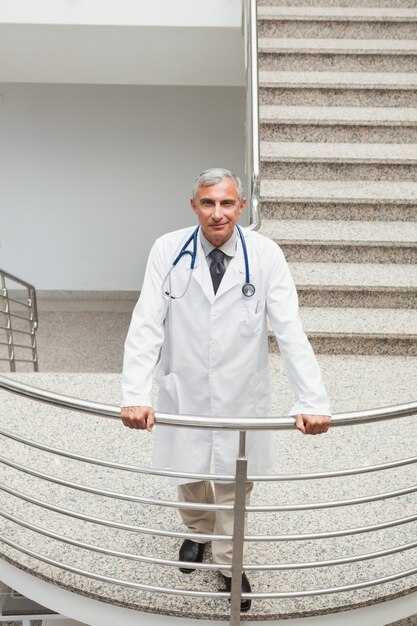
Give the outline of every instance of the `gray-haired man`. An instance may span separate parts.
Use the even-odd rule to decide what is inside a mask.
[[[274,242],[253,231],[238,228],[237,221],[246,204],[240,180],[230,171],[217,168],[202,173],[196,181],[190,202],[200,225],[169,233],[156,241],[150,253],[141,296],[135,309],[126,342],[123,376],[123,398],[121,416],[125,426],[151,430],[154,424],[154,413],[149,396],[160,347],[161,357],[155,371],[155,380],[159,388],[157,408],[163,412],[221,417],[264,416],[271,415],[270,379],[267,325],[268,317],[280,347],[282,357],[296,397],[291,414],[296,416],[295,426],[305,434],[319,434],[328,431],[330,420],[330,407],[316,359],[301,326],[296,291],[282,252]],[[167,427],[156,425],[154,452],[156,466],[193,474],[208,474],[213,459],[216,474],[233,475],[238,446],[238,432],[199,430]],[[209,480],[177,479],[179,498],[185,502],[234,504],[234,483],[227,480],[214,482],[214,492]],[[182,519],[192,533],[233,535],[233,512],[180,509]],[[272,438],[268,432],[249,432],[247,439],[248,470],[250,475],[271,474],[273,461]],[[230,566],[232,557],[231,541],[212,541],[213,557],[223,575],[226,588],[230,590],[230,568],[222,570],[222,565]],[[180,560],[192,563],[202,562],[205,541],[185,540],[180,550]],[[243,591],[250,591],[249,581],[244,573],[242,581]],[[248,505],[253,484],[248,482],[246,501]],[[250,609],[250,600],[242,600],[241,610]],[[181,571],[189,573],[193,568],[182,567]]]

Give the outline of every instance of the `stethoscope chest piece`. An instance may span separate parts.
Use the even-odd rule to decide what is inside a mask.
[[[253,296],[255,292],[255,288],[253,284],[249,283],[245,283],[242,288],[242,292],[244,296],[248,297],[252,297]]]

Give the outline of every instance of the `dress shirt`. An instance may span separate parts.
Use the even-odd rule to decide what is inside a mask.
[[[218,248],[225,254],[224,260],[224,264],[226,269],[232,258],[236,255],[237,245],[237,241],[238,233],[235,227],[231,236],[222,246]],[[200,227],[199,234],[204,253],[206,257],[207,262],[210,268],[213,258],[208,256],[216,247],[209,241],[207,239],[202,232]]]

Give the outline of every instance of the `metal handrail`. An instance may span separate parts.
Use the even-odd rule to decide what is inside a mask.
[[[39,526],[26,521],[14,515],[1,511],[0,515],[9,520],[21,526],[38,533],[66,544],[107,555],[141,562],[167,566],[177,568],[182,566],[185,567],[190,564],[183,561],[164,559],[115,550],[92,544],[72,539],[60,534],[45,529]],[[298,569],[304,569],[325,567],[351,563],[379,558],[412,549],[417,547],[417,540],[403,545],[374,552],[357,555],[351,557],[325,560],[319,561],[261,565],[259,564],[245,564],[243,568],[247,571],[284,571]],[[206,570],[231,570],[231,566],[217,563],[195,563],[195,569]]]
[[[159,536],[177,538],[185,538],[202,541],[221,540],[232,540],[232,535],[218,535],[164,530],[132,525],[87,515],[51,504],[8,487],[0,482],[0,489],[12,496],[40,507],[70,517],[108,527],[134,532]],[[323,531],[315,533],[272,535],[245,535],[244,540],[248,542],[275,542],[302,541],[349,536],[387,529],[417,521],[417,514],[406,517],[373,524],[368,526],[345,529],[334,531]]]
[[[169,501],[143,497],[119,492],[114,492],[97,488],[90,487],[82,484],[58,478],[40,471],[32,469],[0,456],[0,462],[8,466],[27,474],[59,485],[68,487],[77,490],[93,494],[121,500],[149,505],[153,505],[162,506],[170,508],[180,508],[196,510],[213,511],[233,511],[233,505],[206,504],[175,501]]]
[[[60,534],[43,528],[4,511],[0,511],[0,515],[9,520],[17,524],[30,530],[70,545],[112,556],[119,558],[124,558],[141,562],[170,566],[177,568],[182,566],[186,567],[189,563],[181,561],[164,559],[115,550],[72,539]],[[417,544],[417,540],[393,548],[357,555],[350,557],[318,561],[276,564],[244,564],[245,571],[284,571],[298,569],[305,569],[339,565],[374,559],[416,548]],[[195,563],[195,569],[210,570],[231,570],[231,565],[215,563]]]
[[[47,557],[37,552],[24,547],[0,534],[0,541],[13,548],[18,550],[23,553],[46,563],[73,573],[109,583],[156,593],[163,593],[175,595],[182,595],[195,597],[218,598],[229,598],[231,593],[225,592],[200,592],[189,590],[177,589],[153,586],[130,581],[99,575],[80,568],[74,567],[53,559]]]
[[[257,0],[243,0],[243,27],[245,42],[245,69],[247,98],[246,103],[246,153],[245,164],[247,184],[247,191],[250,220],[249,229],[258,230],[261,224],[259,208],[260,184],[260,154],[259,121],[258,52],[257,19]]]
[[[157,423],[165,425],[193,428],[207,428],[219,430],[294,430],[295,417],[270,417],[262,418],[240,417],[239,418],[183,415],[175,415],[157,412],[155,415]],[[0,375],[0,387],[24,397],[79,412],[120,420],[120,408],[116,406],[82,399],[58,393],[29,385],[13,379]],[[396,405],[366,410],[334,414],[332,418],[332,427],[365,424],[411,416],[417,413],[417,402],[410,402]]]
[[[35,477],[63,486],[93,494],[117,499],[149,505],[163,506],[168,508],[211,511],[230,511],[234,509],[232,505],[207,504],[178,501],[170,501],[144,497],[90,487],[82,484],[55,477],[49,474],[32,469],[4,457],[0,457],[0,462],[8,466]],[[369,496],[348,499],[314,503],[283,505],[250,505],[245,508],[247,512],[271,512],[317,510],[368,503],[406,495],[417,492],[417,486],[415,486],[389,492],[385,492]]]
[[[215,474],[196,474],[188,472],[175,472],[151,468],[143,468],[138,466],[109,461],[79,454],[37,442],[4,429],[0,428],[0,435],[4,436],[29,446],[49,453],[94,465],[131,472],[136,472],[141,474],[180,478],[233,482],[235,475]],[[314,480],[356,475],[391,469],[417,463],[417,456],[396,461],[373,465],[335,471],[292,474],[263,475],[248,476],[248,480],[261,482],[272,481],[277,482],[307,480]]]
[[[183,538],[193,539],[199,541],[224,540],[231,541],[232,535],[217,535],[164,530],[132,525],[87,515],[45,502],[37,498],[22,493],[10,488],[5,485],[0,483],[0,489],[5,492],[24,501],[37,505],[44,509],[59,513],[66,516],[104,526],[133,532],[173,538]]]
[[[31,550],[1,535],[0,536],[0,541],[23,553],[46,563],[73,573],[108,583],[139,589],[156,593],[164,593],[174,595],[197,597],[216,598],[230,598],[231,594],[227,592],[207,592],[152,586],[139,583],[127,580],[119,579],[101,575],[69,565],[47,557],[33,550]],[[259,592],[245,593],[240,594],[242,598],[267,599],[279,599],[325,595],[362,589],[368,587],[393,581],[416,574],[417,572],[417,567],[409,569],[398,573],[362,582],[335,587],[320,589],[304,590],[293,592],[281,592],[263,593]]]
[[[142,562],[168,566],[177,568],[182,566],[186,567],[190,564],[185,561],[171,560],[154,557],[149,557],[142,555],[115,550],[72,539],[58,533],[56,533],[26,521],[19,517],[0,510],[1,516],[21,526],[38,533],[66,544],[115,557]],[[196,569],[217,571],[220,567],[223,570],[231,570],[231,565],[227,565],[216,563],[196,563]],[[411,544],[407,549],[414,547]]]

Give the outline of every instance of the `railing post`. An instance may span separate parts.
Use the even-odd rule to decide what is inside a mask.
[[[16,367],[14,351],[13,338],[12,321],[10,313],[10,304],[8,296],[8,291],[6,285],[5,278],[3,274],[1,274],[1,287],[3,294],[2,294],[5,299],[5,308],[2,312],[6,315],[6,338],[8,346],[9,364],[11,372],[16,372]]]
[[[31,341],[32,357],[33,361],[34,371],[39,371],[39,367],[38,360],[36,340],[37,321],[38,317],[37,313],[36,294],[35,290],[33,288],[29,288],[29,294],[28,303],[30,306],[31,333]]]
[[[244,536],[245,530],[246,496],[247,469],[246,448],[246,431],[239,431],[239,453],[236,463],[235,486],[234,513],[233,542],[232,569],[231,594],[230,626],[238,626],[240,623],[240,611],[242,584]]]

